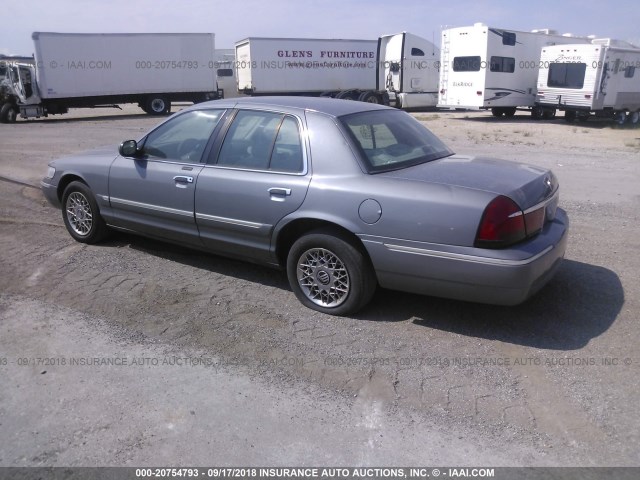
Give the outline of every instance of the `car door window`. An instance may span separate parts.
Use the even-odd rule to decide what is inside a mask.
[[[295,173],[303,171],[303,162],[302,145],[298,123],[293,116],[285,116],[280,126],[272,154],[269,166],[270,170]]]
[[[301,172],[303,168],[302,146],[298,124],[295,118],[289,115],[267,112],[239,111],[231,125],[221,148],[217,164],[222,166],[260,170],[269,170],[285,172]]]
[[[195,110],[177,116],[163,124],[148,135],[144,143],[143,152],[148,156],[187,163],[199,163],[211,135],[225,110]]]

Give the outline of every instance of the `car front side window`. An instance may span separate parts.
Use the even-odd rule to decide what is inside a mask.
[[[143,152],[146,156],[187,163],[199,163],[201,159],[209,139],[222,116],[225,110],[202,110],[190,111],[175,117],[160,126],[149,134],[144,142]]]

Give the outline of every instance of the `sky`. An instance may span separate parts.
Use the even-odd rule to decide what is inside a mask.
[[[481,22],[493,27],[524,31],[546,28],[582,36],[611,37],[640,45],[640,2],[636,0],[618,0],[611,2],[599,0],[281,0],[35,0],[23,1],[1,0],[4,24],[0,36],[0,54],[30,56],[33,52],[32,31],[88,33],[213,32],[216,36],[216,48],[233,48],[236,41],[252,36],[277,37],[373,39],[381,35],[407,31],[439,44],[441,29],[449,27],[466,26]]]

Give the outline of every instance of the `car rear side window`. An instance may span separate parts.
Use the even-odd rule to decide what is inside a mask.
[[[233,121],[226,135],[219,154],[217,164],[221,166],[258,170],[275,171],[297,173],[303,171],[303,162],[302,145],[298,123],[293,116],[272,112],[250,111],[239,111]]]
[[[352,114],[340,118],[362,153],[368,172],[374,173],[402,168],[442,158],[454,154],[451,150],[425,127],[407,113],[394,110],[379,110]]]

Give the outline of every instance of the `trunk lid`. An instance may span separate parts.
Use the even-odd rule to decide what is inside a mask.
[[[419,165],[398,170],[377,174],[388,177],[421,182],[443,184],[483,191],[508,196],[518,204],[523,211],[541,203],[554,195],[558,188],[558,181],[552,171],[540,167],[498,159],[457,155],[448,157]]]

